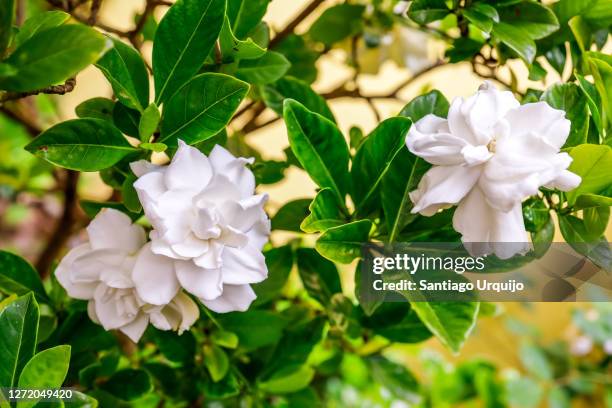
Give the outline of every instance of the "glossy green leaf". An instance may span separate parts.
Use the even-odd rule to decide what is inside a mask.
[[[122,212],[130,217],[134,221],[138,220],[142,214],[138,213],[134,213],[127,209],[127,208],[124,204],[117,202],[99,202],[87,200],[81,200],[80,205],[82,209],[88,217],[92,219],[104,208],[112,208]]]
[[[499,22],[499,15],[497,11],[493,6],[483,3],[475,3],[463,11],[464,16],[473,24],[484,32],[488,33],[491,31],[494,22]]]
[[[20,28],[15,37],[12,45],[16,48],[29,39],[37,33],[63,24],[69,20],[70,15],[62,11],[57,10],[53,10],[34,15],[26,20]]]
[[[52,127],[44,132],[26,147],[29,152],[58,166],[79,171],[96,171],[110,167],[135,150],[115,127],[103,120],[89,118],[64,121]]]
[[[121,192],[122,192],[123,203],[128,210],[134,213],[140,213],[142,210],[142,206],[140,202],[136,191],[134,187],[137,177],[133,175],[129,175],[125,180],[123,184]]]
[[[608,28],[612,23],[612,6],[611,8],[609,0],[596,0],[585,9],[584,17],[593,28],[597,29],[604,28]],[[577,0],[573,1],[581,2]]]
[[[332,190],[328,188],[324,188],[319,192],[315,198],[310,204],[308,208],[310,214],[301,222],[300,229],[305,232],[312,233],[324,231],[332,227],[338,226],[345,223],[345,218],[342,211],[342,205]]]
[[[269,378],[259,384],[259,388],[266,392],[274,394],[283,394],[296,392],[308,386],[314,377],[316,371],[307,365],[297,365],[295,366],[289,366],[282,369],[275,373]]]
[[[428,114],[433,114],[440,117],[446,118],[450,106],[447,100],[442,93],[436,90],[433,90],[425,94],[416,97],[402,109],[399,115],[410,118],[414,124]]]
[[[601,105],[601,98],[594,84],[588,81],[582,76],[576,73],[576,76],[578,80],[578,84],[587,99],[587,101],[591,114],[591,116],[599,134],[603,134],[603,120],[600,109]]]
[[[167,100],[183,85],[191,79],[199,70],[214,46],[222,27],[226,5],[226,0],[178,0],[168,11],[160,22],[155,37],[153,49],[153,60],[156,100],[158,104]]]
[[[51,28],[37,33],[22,44],[4,62],[16,69],[16,74],[6,77],[0,77],[0,88],[12,91],[27,91],[46,87],[64,81],[89,65],[97,61],[111,46],[111,41],[95,30],[87,26],[71,24]]]
[[[532,39],[540,39],[551,34],[559,29],[559,23],[553,11],[548,7],[536,2],[528,1],[524,1],[504,7],[498,9],[500,20],[504,23],[512,26],[526,34]]]
[[[0,251],[0,292],[7,294],[12,294],[23,295],[31,291],[34,293],[39,301],[43,301],[48,300],[48,298],[38,273],[26,260],[12,253],[4,251]]]
[[[291,65],[289,61],[280,53],[272,51],[267,51],[262,57],[255,59],[242,60],[239,64],[235,74],[239,78],[250,83],[259,85],[268,84],[276,81],[282,77],[289,69]]]
[[[206,73],[197,76],[182,87],[165,105],[161,125],[161,138],[158,140],[174,147],[178,138],[189,144],[194,144],[212,137],[225,128],[248,91],[248,84],[226,75],[214,73]]]
[[[408,16],[417,23],[423,25],[438,20],[440,20],[447,16],[450,12],[444,0],[416,0],[412,2],[408,11]]]
[[[265,14],[270,0],[228,0],[227,9],[227,15],[231,24],[231,27],[237,38],[242,39],[244,38],[258,25]]]
[[[344,3],[327,8],[312,25],[308,32],[309,37],[313,40],[329,46],[359,33],[363,30],[363,17],[366,7],[362,5]]]
[[[240,347],[249,350],[253,350],[265,346],[274,344],[281,338],[283,330],[287,323],[279,314],[267,311],[254,309],[241,313],[229,313],[216,316],[217,320],[224,329],[238,334]]]
[[[235,349],[239,344],[239,340],[238,336],[234,333],[227,331],[221,330],[217,330],[212,333],[211,338],[212,342],[220,346],[231,349]]]
[[[268,250],[264,254],[268,271],[268,278],[262,282],[251,285],[258,298],[254,301],[254,305],[264,304],[273,300],[281,291],[286,283],[293,266],[293,252],[290,244]]]
[[[612,252],[609,244],[605,237],[593,237],[592,233],[588,231],[583,221],[577,217],[570,215],[559,216],[559,226],[562,234],[566,242],[575,250],[586,257],[597,265],[608,271],[612,271]]]
[[[311,111],[320,114],[335,123],[335,119],[325,99],[313,90],[308,83],[296,78],[286,76],[273,84],[262,88],[262,97],[267,106],[273,110],[279,115],[283,115],[283,104],[286,99],[292,99],[297,101]]]
[[[308,213],[309,206],[312,201],[309,199],[297,199],[287,203],[280,208],[272,218],[272,230],[283,230],[288,231],[301,232],[300,225]]]
[[[523,214],[526,230],[532,232],[537,232],[547,224],[550,218],[550,211],[541,199],[533,197],[523,203]]]
[[[125,401],[133,401],[143,396],[152,390],[153,387],[150,375],[146,371],[139,369],[124,369],[112,375],[100,388],[118,398]]]
[[[111,99],[99,97],[94,97],[96,98],[89,99],[79,104],[74,110],[79,118],[92,118],[104,120],[112,123],[113,119],[112,114],[113,116],[114,103]]]
[[[299,248],[296,253],[296,257],[299,274],[304,287],[310,296],[318,301],[324,306],[328,306],[333,295],[342,292],[340,277],[335,264],[322,257],[314,249],[308,248]]]
[[[574,147],[569,153],[572,157],[573,161],[568,169],[582,178],[581,184],[575,189],[566,194],[569,205],[573,205],[579,196],[585,194],[598,194],[608,188],[612,183],[609,176],[612,172],[612,148],[604,145],[598,145],[585,144]]]
[[[309,42],[306,42],[303,36],[292,34],[282,40],[279,44],[275,46],[275,51],[282,53],[292,65],[285,75],[297,78],[310,84],[316,80],[318,73],[316,63],[320,55]]]
[[[323,233],[317,241],[316,246],[317,251],[325,257],[335,262],[346,264],[361,256],[361,250],[363,245],[369,242],[369,235],[372,225],[371,220],[362,220],[328,229]]]
[[[213,381],[217,382],[224,378],[230,367],[230,365],[228,357],[224,350],[215,345],[204,345],[203,352],[204,364],[208,371]]]
[[[31,360],[25,365],[19,379],[18,386],[22,389],[55,389],[61,387],[67,375],[70,361],[70,346],[66,345],[61,345],[40,352],[33,356]],[[38,401],[36,398],[31,400],[21,401],[17,402],[17,408],[25,408],[34,407]]]
[[[6,50],[11,40],[12,32],[13,21],[15,13],[16,7],[16,2],[13,0],[0,0],[0,58],[2,57]]]
[[[600,195],[592,194],[584,194],[577,197],[574,205],[574,209],[577,210],[590,208],[597,207],[607,207],[612,206],[612,197],[608,197]]]
[[[534,41],[530,36],[528,32],[521,28],[509,23],[501,22],[494,25],[492,33],[497,38],[520,56],[525,61],[529,64],[533,63],[536,53],[536,45]]]
[[[139,139],[139,126],[141,115],[139,111],[127,107],[118,101],[114,105],[112,114],[113,118],[113,123],[122,133]]]
[[[195,338],[191,332],[187,331],[180,335],[170,331],[156,330],[153,333],[153,340],[165,358],[171,361],[185,366],[189,366],[193,364],[196,351],[196,342]]]
[[[348,173],[349,151],[345,139],[334,123],[320,115],[312,112],[296,101],[288,99],[284,103],[284,116],[288,132],[291,149],[302,166],[316,183],[322,188],[330,188],[336,195],[342,204],[348,187]]]
[[[586,231],[588,232],[591,237],[597,238],[603,235],[607,229],[609,223],[610,215],[610,209],[609,205],[604,207],[595,207],[587,208],[583,210],[583,219]]]
[[[378,303],[374,310],[367,310],[363,307],[364,303],[360,302],[366,316],[360,316],[360,323],[365,327],[370,329],[375,333],[384,337],[391,341],[401,343],[419,343],[432,337],[432,335],[428,328],[423,324],[408,302],[386,302]]]
[[[148,142],[153,135],[157,129],[160,123],[161,115],[157,106],[153,102],[144,110],[140,119],[139,126],[139,130],[140,140],[144,142]]]
[[[243,59],[254,59],[262,57],[265,54],[266,50],[255,43],[252,39],[240,40],[236,38],[232,30],[229,20],[226,16],[220,35],[219,40],[220,48],[223,61],[231,61]]]
[[[595,86],[600,95],[602,104],[602,110],[603,122],[602,126],[612,121],[612,57],[602,53],[587,52],[587,61],[590,67],[591,74],[593,75],[595,82]]]
[[[563,147],[572,147],[586,142],[589,123],[589,112],[587,104],[587,99],[584,94],[577,85],[570,83],[566,84],[555,84],[542,95],[541,100],[546,102],[552,107],[566,112],[566,118],[571,121],[571,130],[566,142]]]
[[[4,308],[0,314],[0,355],[0,386],[5,387],[9,387],[16,386],[23,368],[35,353],[37,341],[39,314],[39,307],[32,293],[30,293],[17,299]]]
[[[397,117],[386,120],[379,124],[375,130],[362,142],[352,162],[351,172],[353,191],[352,196],[356,206],[356,213],[364,215],[380,206],[380,188],[383,179],[392,166],[392,162],[402,149],[407,149],[405,142],[406,135],[412,123],[408,118]]]

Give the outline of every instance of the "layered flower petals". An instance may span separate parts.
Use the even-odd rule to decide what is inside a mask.
[[[252,302],[256,299],[256,295],[250,285],[225,285],[224,288],[223,294],[214,300],[203,300],[204,305],[215,312],[220,313],[226,313],[234,311],[247,311]]]

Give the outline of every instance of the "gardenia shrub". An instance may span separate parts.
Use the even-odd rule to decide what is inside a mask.
[[[428,376],[417,375],[392,352],[396,344],[420,344],[433,337],[453,353],[459,353],[480,319],[498,315],[499,309],[489,302],[426,302],[420,292],[401,292],[404,302],[373,301],[362,295],[363,245],[392,248],[394,244],[451,243],[464,256],[486,256],[501,265],[524,266],[546,255],[558,231],[575,252],[599,268],[612,270],[612,255],[605,234],[612,202],[612,59],[609,54],[612,10],[609,0],[510,1],[486,0],[343,1],[310,0],[301,8],[287,1],[293,19],[280,28],[265,22],[270,0],[146,0],[133,19],[133,26],[125,31],[103,17],[107,0],[0,0],[0,207],[16,233],[1,232],[0,311],[0,408],[50,404],[42,395],[17,403],[3,390],[71,388],[74,400],[52,402],[59,406],[144,407],[238,406],[242,407],[397,406],[429,407],[463,403],[477,396],[485,406],[536,406],[545,398],[562,407],[586,393],[561,373],[594,379],[609,359],[579,370],[552,369],[553,351],[535,346],[523,352],[541,366],[528,365],[529,376],[500,379],[492,363],[467,364],[443,373],[444,364],[428,364],[443,384],[461,384],[452,395],[429,384]],[[81,72],[93,65],[113,92],[80,101],[70,120],[60,120],[61,95],[89,86]],[[426,86],[408,88],[437,70],[449,70],[462,82],[460,67],[470,69],[483,83],[449,103],[434,76]],[[340,126],[332,102],[342,98],[363,102],[377,120],[373,129]],[[286,202],[269,187],[300,171],[316,185],[316,193]],[[283,125],[282,155],[272,159],[255,149],[253,139],[280,121]],[[367,91],[363,76],[386,71],[388,63],[406,69],[390,89]],[[83,173],[94,173],[112,192],[102,201],[81,199],[88,186]],[[610,349],[605,332],[582,321],[581,327],[602,351]],[[325,65],[340,60],[347,75],[330,82]],[[591,400],[602,404],[610,384],[590,387]],[[13,221],[23,205],[39,222]],[[397,115],[382,114],[380,100],[397,103]],[[319,87],[322,76],[331,88]]]

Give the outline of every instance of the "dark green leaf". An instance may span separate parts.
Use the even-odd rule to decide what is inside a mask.
[[[345,139],[333,122],[316,113],[311,112],[299,103],[293,100],[286,100],[284,104],[284,116],[288,132],[290,145],[293,152],[303,167],[321,188],[329,188],[337,195],[339,202],[344,202],[344,196],[347,192],[348,182],[348,173],[349,151]]]
[[[491,30],[494,22],[499,22],[499,16],[497,11],[494,7],[487,4],[481,3],[475,3],[463,11],[464,16],[473,24],[484,32],[489,33]]]
[[[143,214],[138,213],[134,213],[127,209],[127,208],[124,204],[117,202],[98,202],[87,200],[80,201],[80,205],[83,210],[88,217],[93,219],[97,215],[101,209],[106,208],[112,208],[122,212],[130,217],[134,221],[138,220]]]
[[[29,39],[37,33],[44,30],[62,25],[69,20],[70,15],[62,11],[55,10],[53,11],[49,11],[34,15],[26,20],[20,28],[13,41],[12,46],[16,48]]]
[[[342,212],[342,204],[338,202],[338,199],[331,189],[325,188],[319,192],[315,198],[310,204],[308,208],[310,213],[302,222],[300,226],[301,230],[308,233],[313,233],[328,230],[326,229],[344,224],[345,218]]]
[[[283,54],[288,59],[291,64],[290,68],[285,75],[294,77],[311,84],[316,80],[318,73],[317,67],[315,65],[320,55],[317,51],[313,49],[311,45],[304,40],[303,36],[292,34],[285,38],[282,42],[275,47],[275,50]]]
[[[68,372],[70,357],[70,346],[65,345],[61,345],[40,352],[32,357],[32,358],[24,367],[19,379],[18,386],[22,389],[56,389],[62,386]],[[27,408],[35,406],[39,399],[30,399],[18,403],[19,408]]]
[[[13,0],[0,0],[0,60],[3,56],[11,40],[13,25],[13,21],[15,13],[16,7],[16,2]]]
[[[335,123],[335,119],[324,98],[315,92],[307,83],[292,77],[284,77],[273,84],[267,86],[262,89],[262,96],[266,105],[278,114],[282,116],[283,112],[283,103],[285,99],[292,99],[298,101],[305,107],[311,111],[320,114]]]
[[[251,286],[257,295],[257,298],[254,302],[255,305],[264,304],[274,299],[282,289],[286,282],[293,266],[293,252],[290,245],[274,248],[265,252],[264,253],[268,270],[268,278],[262,282]]]
[[[363,29],[363,14],[366,8],[362,5],[357,5],[345,3],[327,8],[316,21],[312,25],[308,33],[311,39],[329,46],[335,43],[360,33]]]
[[[178,0],[168,11],[160,22],[155,37],[153,51],[154,78],[156,94],[156,102],[160,104],[170,98],[177,90],[197,73],[211,51],[222,28],[226,5],[226,0]]]
[[[412,123],[408,118],[396,117],[383,121],[361,144],[353,160],[351,170],[353,193],[353,197],[356,207],[356,213],[363,215],[369,213],[381,205],[380,198],[380,186],[383,179],[391,167],[391,163],[402,149],[407,149],[405,145],[406,134]]]
[[[139,139],[139,124],[141,116],[140,112],[136,110],[128,108],[120,102],[116,102],[113,108],[113,123],[122,133]]]
[[[571,129],[567,140],[563,147],[572,147],[586,142],[589,122],[589,112],[587,104],[587,99],[584,94],[577,85],[570,83],[566,84],[555,84],[542,95],[541,100],[546,102],[552,107],[566,112],[566,118],[571,121]]]
[[[82,171],[96,171],[110,167],[135,150],[127,141],[118,129],[107,122],[99,119],[86,118],[66,121],[52,127],[41,134],[32,142],[26,146],[26,150],[56,165],[66,168]]]
[[[16,69],[16,74],[6,77],[0,77],[0,88],[12,91],[22,92],[46,87],[64,81],[92,63],[96,62],[111,46],[111,41],[94,29],[81,25],[71,24],[51,28],[37,33],[25,42],[10,55],[4,62]]]
[[[223,329],[236,333],[240,340],[239,345],[243,348],[250,350],[256,349],[260,347],[276,343],[282,337],[282,331],[286,324],[285,320],[277,314],[272,312],[257,310],[252,310],[242,313],[229,313],[216,316]]]
[[[384,337],[391,341],[401,343],[419,343],[429,338],[433,335],[421,321],[415,312],[407,302],[402,303],[396,302],[382,302],[369,316],[361,316],[360,321],[363,326]],[[367,313],[364,308],[364,313]]]
[[[559,29],[559,23],[554,13],[550,8],[536,2],[528,1],[522,1],[522,2],[498,9],[500,20],[504,23],[512,26],[529,36],[532,39],[540,39],[549,35]]]
[[[288,231],[301,232],[300,223],[307,217],[311,200],[312,199],[298,199],[287,203],[279,209],[272,219],[272,230],[283,230]]]
[[[260,85],[274,82],[281,78],[290,69],[290,62],[280,53],[272,51],[267,51],[262,57],[255,59],[242,60],[239,64],[235,75],[239,78],[247,82]]]
[[[99,97],[89,99],[79,104],[74,110],[79,118],[92,118],[104,120],[112,123],[113,119],[113,114],[114,102],[110,99]]]
[[[447,6],[444,0],[416,0],[412,2],[408,11],[408,16],[417,23],[423,25],[437,20],[441,20],[448,15],[450,11]]]
[[[316,248],[319,253],[332,261],[346,264],[361,256],[361,247],[369,241],[369,235],[372,225],[371,220],[361,220],[347,224],[331,228],[325,231],[316,242]]]
[[[20,257],[9,252],[4,251],[0,251],[0,292],[7,294],[12,294],[23,295],[31,291],[34,293],[39,301],[46,301],[48,298],[38,273],[27,261]]]
[[[532,232],[537,232],[547,224],[550,218],[549,210],[541,199],[533,197],[523,203],[523,214],[526,230]]]
[[[196,344],[195,338],[191,332],[187,331],[180,335],[170,331],[155,330],[153,333],[153,339],[161,352],[168,360],[185,365],[193,364],[195,352]]]
[[[100,69],[110,83],[115,95],[125,106],[142,112],[149,104],[149,86],[148,73],[144,62],[138,51],[118,39],[113,39],[113,47],[96,63],[96,67]]]
[[[536,54],[536,45],[534,41],[525,30],[512,24],[501,22],[493,26],[493,33],[497,38],[511,49],[530,65],[533,61]]]
[[[197,143],[212,137],[221,131],[227,124],[246,95],[249,88],[248,84],[226,75],[214,73],[205,73],[195,77],[179,90],[166,104],[163,114],[161,126],[161,136],[160,141],[173,146],[179,138],[188,144]]]
[[[260,160],[250,166],[255,176],[256,184],[272,184],[282,181],[285,175],[285,170],[289,167],[289,163],[284,161],[266,160]]]
[[[342,292],[340,277],[336,267],[333,263],[322,257],[313,249],[308,248],[299,248],[297,251],[297,263],[299,275],[306,290],[310,296],[318,301],[325,306],[329,305],[332,295]]]
[[[140,202],[136,191],[133,185],[137,179],[137,177],[133,175],[129,175],[125,180],[122,187],[122,194],[123,202],[126,208],[130,211],[134,213],[140,213],[142,210],[142,206]]]
[[[152,391],[152,383],[150,375],[146,371],[139,369],[124,369],[113,374],[108,381],[100,386],[101,389],[124,401],[131,401],[139,398]]]
[[[37,341],[39,314],[39,307],[32,293],[30,293],[12,302],[0,312],[0,331],[2,334],[0,337],[0,385],[4,387],[9,387],[16,386],[23,368],[35,353]]]
[[[415,98],[402,109],[399,115],[410,118],[414,124],[428,114],[433,114],[437,116],[445,118],[448,114],[449,106],[450,106],[447,100],[442,93],[436,90],[434,90]]]

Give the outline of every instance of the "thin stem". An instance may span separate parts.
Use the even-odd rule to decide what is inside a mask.
[[[296,16],[279,32],[276,35],[269,43],[269,48],[273,48],[280,43],[284,39],[288,36],[293,33],[296,27],[306,18],[311,14],[322,4],[324,0],[314,0],[309,4]]]
[[[40,89],[24,92],[6,92],[0,95],[0,105],[8,101],[15,100],[23,98],[30,96],[41,94],[50,94],[63,95],[73,91],[76,85],[76,78],[70,78],[62,85],[55,85]]]

